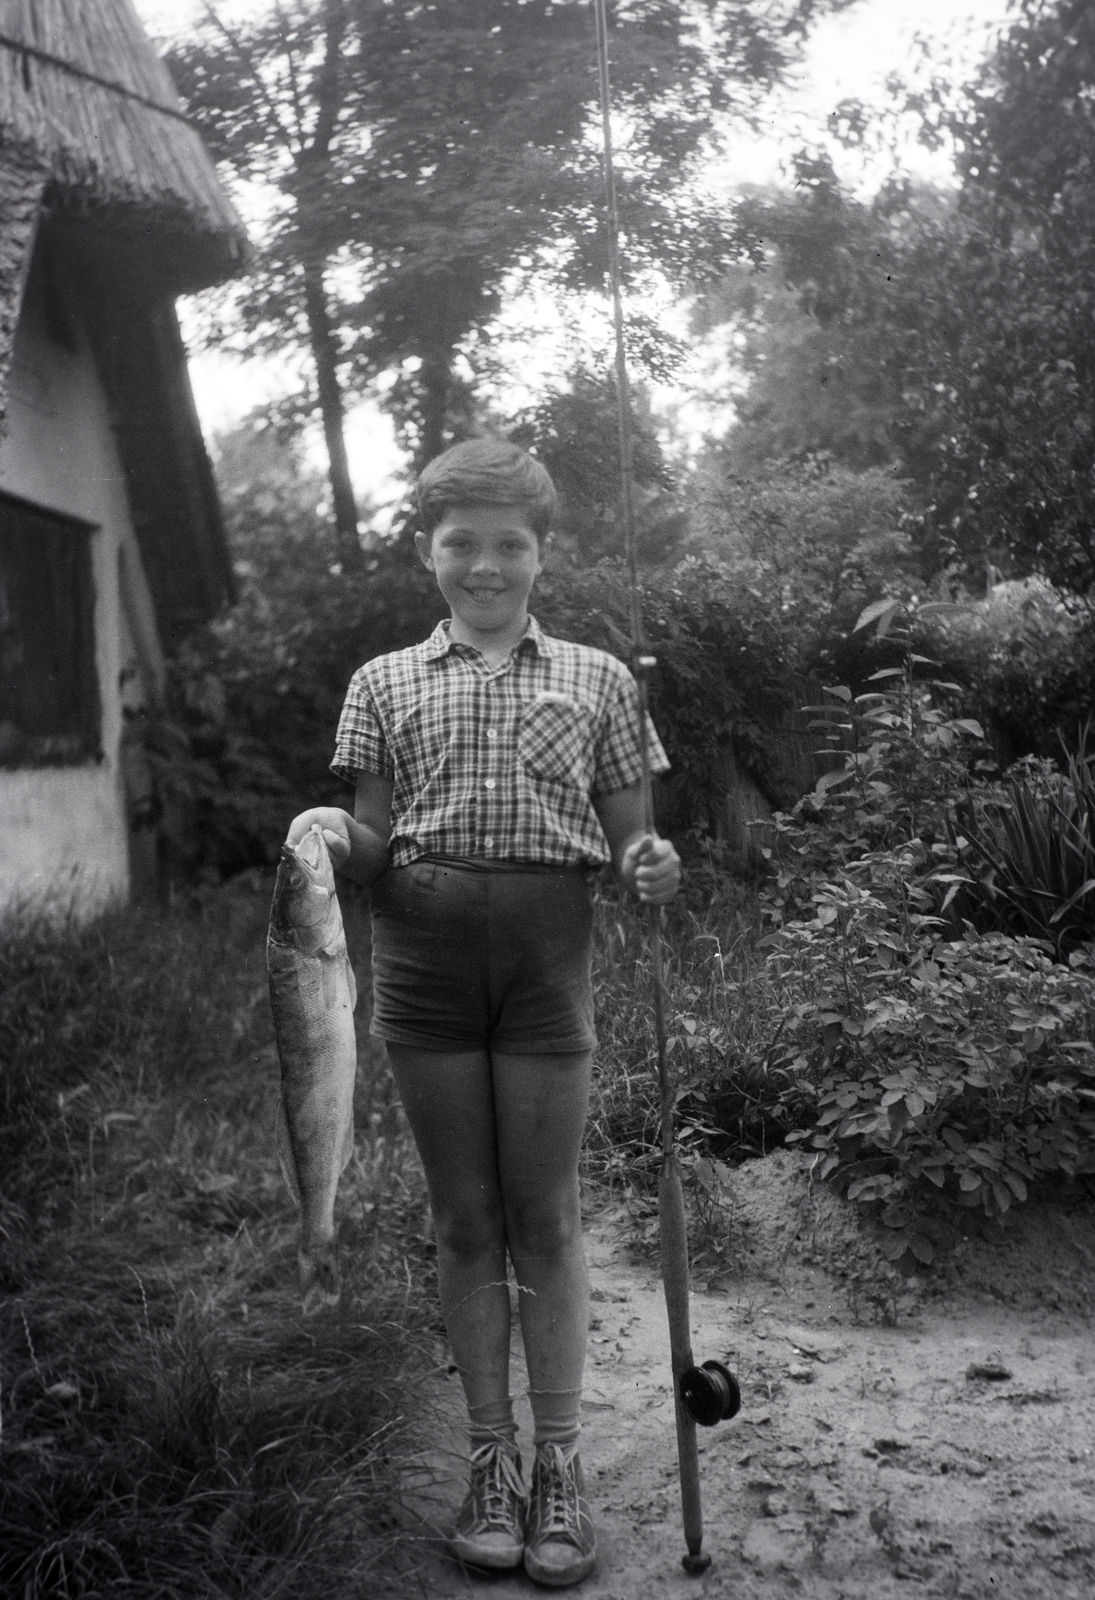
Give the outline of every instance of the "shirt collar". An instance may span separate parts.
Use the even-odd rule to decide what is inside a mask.
[[[437,660],[447,655],[454,647],[454,642],[451,638],[450,619],[443,619],[421,647],[426,660]],[[549,660],[553,653],[549,637],[545,634],[534,616],[530,614],[524,634],[516,647],[518,652],[529,645],[542,657]]]

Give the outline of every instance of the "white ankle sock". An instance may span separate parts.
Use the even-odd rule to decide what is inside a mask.
[[[574,1445],[579,1437],[581,1427],[580,1414],[581,1390],[530,1390],[529,1394],[534,1420],[533,1445],[556,1444],[565,1449]]]
[[[496,1400],[469,1407],[469,1436],[473,1451],[485,1444],[500,1442],[514,1449],[516,1442],[516,1424],[514,1416],[512,1396],[505,1396]]]

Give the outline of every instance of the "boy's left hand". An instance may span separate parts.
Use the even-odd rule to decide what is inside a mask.
[[[680,887],[681,877],[681,864],[675,848],[670,841],[649,834],[645,834],[628,845],[621,860],[620,869],[623,880],[644,902],[652,904],[665,904],[672,900]]]

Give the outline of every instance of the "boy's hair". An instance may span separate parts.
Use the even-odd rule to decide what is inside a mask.
[[[544,466],[524,450],[508,442],[486,439],[473,439],[456,444],[428,463],[417,481],[417,498],[423,531],[430,536],[447,511],[457,506],[482,505],[513,505],[525,509],[532,532],[542,541],[549,531],[557,505],[557,494],[550,475]]]

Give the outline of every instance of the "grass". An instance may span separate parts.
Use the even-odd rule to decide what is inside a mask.
[[[685,895],[665,912],[662,939],[669,1060],[677,1080],[679,1132],[685,1155],[720,1154],[736,1160],[768,1154],[796,1124],[790,1054],[781,1050],[779,1020],[786,1002],[778,979],[756,948],[761,929],[755,892],[725,872],[693,865]],[[614,1186],[647,1188],[655,1180],[660,1157],[659,1102],[646,917],[610,885],[597,895],[594,979],[599,1040],[587,1156],[588,1177]]]
[[[362,1026],[356,1151],[340,1199],[344,1302],[337,1313],[302,1321],[296,1296],[296,1217],[277,1171],[270,1134],[277,1082],[262,950],[271,881],[246,877],[167,914],[125,913],[86,928],[7,927],[0,950],[0,1593],[24,1600],[129,1595],[145,1600],[384,1596],[410,1584],[425,1525],[413,1515],[432,1406],[424,1379],[437,1362],[437,1312],[425,1190],[390,1080]],[[759,950],[756,894],[721,871],[692,865],[685,895],[664,915],[667,1016],[683,1165],[693,1207],[693,1256],[722,1272],[734,1229],[721,1188],[722,1165],[771,1151],[808,1112],[796,1099],[804,1062],[783,1043],[784,1018],[813,968],[789,975]],[[641,1247],[657,1242],[658,1099],[645,916],[610,885],[597,892],[595,981],[600,1039],[583,1172],[594,1206],[622,1197]],[[360,905],[349,903],[351,949],[366,950]]]
[[[270,882],[246,879],[172,915],[124,913],[87,928],[7,927],[0,954],[0,1169],[4,1173],[0,1238],[0,1592],[27,1599],[125,1594],[142,1597],[374,1595],[398,1589],[416,1548],[403,1506],[419,1443],[411,1419],[429,1409],[419,1386],[436,1355],[424,1192],[387,1076],[364,1040],[356,1156],[343,1191],[341,1249],[347,1288],[339,1312],[302,1321],[295,1291],[295,1215],[277,1173],[270,1134],[277,1075],[267,1008],[262,946]]]
[[[270,1136],[277,1081],[262,948],[271,882],[247,877],[165,914],[127,912],[88,927],[9,926],[0,947],[0,1391],[0,1591],[28,1599],[126,1594],[144,1597],[379,1595],[413,1567],[417,1547],[409,1500],[430,1403],[420,1383],[436,1359],[437,1317],[424,1188],[389,1078],[362,1026],[357,1148],[340,1200],[344,1306],[332,1316],[302,1321],[295,1292],[295,1216],[277,1171]],[[623,1191],[641,1234],[651,1231],[658,1156],[657,1091],[643,916],[609,887],[597,899],[598,1068],[585,1163],[597,1196]],[[715,872],[666,917],[666,947],[673,1057],[690,1089],[681,1109],[686,1148],[700,1154],[703,1114],[695,1092],[714,1055],[754,1060],[756,1022],[735,996],[742,970],[758,971],[750,896]],[[352,949],[365,950],[359,905],[348,907]],[[711,1211],[712,1187],[692,1184],[700,1212]]]
[[[784,1076],[772,1070],[771,1012],[756,1003],[770,986],[755,946],[760,930],[754,890],[720,869],[693,862],[687,876],[685,894],[663,913],[662,940],[669,1064],[677,1082],[677,1149],[691,1215],[690,1250],[695,1267],[720,1275],[738,1249],[725,1162],[762,1154],[783,1140],[781,1096],[787,1094]],[[660,1107],[647,915],[611,884],[602,884],[595,898],[594,983],[599,1044],[595,1057],[590,1117],[583,1154],[583,1174],[590,1194],[621,1199],[630,1217],[633,1246],[648,1256],[658,1252],[658,1175],[661,1162]]]

